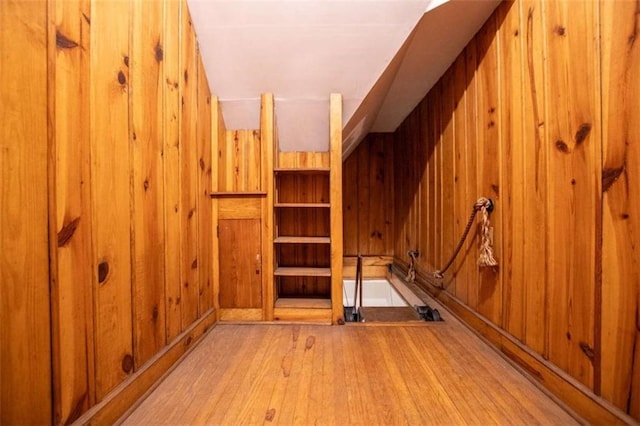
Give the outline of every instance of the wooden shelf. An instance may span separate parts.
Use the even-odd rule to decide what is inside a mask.
[[[330,168],[275,168],[274,171],[276,173],[282,173],[303,174],[326,174],[330,172]]]
[[[299,308],[322,309],[331,309],[331,299],[315,298],[278,298],[275,303],[275,308]]]
[[[330,203],[276,203],[273,207],[280,208],[330,208]]]
[[[291,236],[281,236],[274,239],[274,243],[279,244],[297,243],[320,244],[330,244],[330,237],[313,237]]]
[[[314,267],[278,267],[274,272],[274,276],[287,276],[300,277],[304,276],[309,277],[331,277],[331,269],[327,267],[328,268]]]

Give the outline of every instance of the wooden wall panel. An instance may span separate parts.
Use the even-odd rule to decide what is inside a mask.
[[[132,237],[134,250],[133,257],[133,309],[134,331],[134,358],[136,370],[161,349],[166,343],[164,260],[165,246],[164,235],[163,128],[163,97],[164,81],[162,69],[163,51],[163,2],[141,2],[133,1],[130,71],[130,84],[132,88],[129,98],[131,119],[130,133],[133,197],[132,210],[133,228]]]
[[[496,209],[491,216],[491,224],[493,228],[494,250],[494,255],[501,263],[500,268],[483,268],[479,271],[478,294],[478,311],[496,324],[502,324],[502,282],[501,277],[504,266],[501,251],[502,234],[501,230],[502,200],[500,192],[501,181],[500,176],[502,165],[499,159],[502,141],[500,132],[501,126],[502,103],[498,67],[500,56],[496,18],[495,13],[484,25],[477,35],[477,85],[478,152],[478,175],[477,189],[478,197],[482,196],[493,199],[495,203],[501,207]]]
[[[182,2],[178,1],[164,1],[164,35],[163,58],[164,89],[163,94],[164,109],[163,132],[164,147],[163,151],[164,169],[165,260],[165,288],[166,334],[167,342],[173,341],[182,331],[181,278],[181,205],[180,132],[180,90],[182,82],[179,63],[180,43],[180,17]]]
[[[257,130],[232,130],[226,131],[226,136],[223,143],[219,145],[218,177],[219,187],[218,191],[223,192],[255,192],[261,190],[261,177],[260,132]]]
[[[97,400],[101,400],[111,390],[133,372],[131,276],[132,272],[130,237],[131,222],[130,193],[129,110],[128,106],[129,80],[129,33],[131,26],[129,2],[97,2],[92,2],[91,21],[90,119],[91,123],[92,195],[94,261],[97,284],[95,292],[95,328],[96,390]]]
[[[459,260],[445,281],[446,290],[433,293],[457,309],[465,303],[477,324],[482,323],[509,337],[520,354],[507,354],[539,376],[560,371],[564,384],[550,387],[562,397],[562,385],[577,390],[595,404],[602,403],[597,394],[638,419],[640,410],[638,332],[637,251],[633,194],[640,191],[636,161],[638,108],[636,74],[640,71],[636,44],[638,1],[609,1],[515,0],[502,2],[446,73],[395,133],[395,160],[394,260],[406,268],[406,251],[413,243],[410,233],[417,229],[418,247],[425,248],[418,263],[420,279],[433,284],[431,273],[440,261],[446,260],[449,216],[454,217],[453,233],[458,237],[471,205],[482,194],[497,201],[492,217],[494,254],[500,265],[495,269],[478,268],[479,227],[474,226]],[[573,395],[566,401],[590,417],[600,409],[612,410],[606,403],[593,411]],[[541,363],[536,367],[527,357],[532,354]],[[413,214],[417,202],[419,214],[417,225]],[[419,184],[418,201],[412,190]],[[426,153],[427,165],[419,164]]]
[[[199,295],[199,317],[213,306],[213,271],[212,242],[213,236],[212,203],[210,196],[212,189],[212,176],[211,153],[212,142],[211,137],[211,95],[202,61],[199,55],[198,64],[198,116],[197,125],[198,159],[198,257],[199,280],[200,284]]]
[[[452,217],[454,217],[453,238],[456,245],[466,226],[471,209],[468,199],[468,176],[469,172],[467,162],[467,125],[468,117],[466,111],[466,70],[465,55],[461,53],[454,63],[452,71],[453,77],[451,82],[452,86],[454,131],[454,138],[453,142],[454,148],[454,203]],[[470,268],[475,268],[475,263],[472,255],[463,247],[453,266],[455,273],[455,296],[465,303],[467,302],[468,280],[468,275]]]
[[[343,230],[344,252],[345,256],[352,256],[357,255],[359,251],[358,218],[359,211],[358,184],[358,162],[359,154],[353,153],[346,158],[343,167]],[[393,170],[386,169],[387,174]],[[367,141],[366,138],[359,147]]]
[[[547,344],[548,318],[546,314],[547,282],[547,269],[539,266],[546,264],[547,254],[547,164],[546,107],[545,88],[546,78],[544,65],[544,25],[542,13],[543,7],[542,0],[524,0],[519,2],[521,25],[523,33],[523,53],[525,57],[522,135],[523,145],[523,156],[524,184],[521,190],[526,211],[522,227],[523,240],[524,274],[526,281],[524,288],[524,295],[526,302],[524,309],[525,324],[524,343],[539,354],[548,356]]]
[[[453,92],[454,88],[454,78],[453,73],[447,73],[442,80],[442,102],[440,103],[442,140],[440,146],[442,147],[441,154],[441,179],[440,183],[442,204],[441,205],[441,248],[440,257],[437,264],[438,269],[448,261],[454,250],[454,237],[453,232],[455,219],[454,200],[455,192],[450,189],[454,187],[455,166],[454,162],[455,150],[455,121]],[[447,276],[443,285],[447,287],[451,293],[456,294],[456,282],[453,274]]]
[[[601,395],[636,418],[640,418],[640,334],[640,325],[640,255],[639,248],[640,212],[640,120],[640,103],[637,98],[640,88],[640,81],[637,77],[640,66],[640,45],[637,41],[639,4],[635,2],[612,2],[602,0],[600,4],[601,15],[602,67],[603,166],[602,175],[603,209],[602,284],[602,307],[601,326]]]
[[[198,167],[196,134],[197,112],[197,56],[195,35],[186,0],[182,0],[180,35],[181,39],[180,52],[180,103],[181,107],[180,130],[180,176],[181,198],[180,210],[181,218],[181,294],[180,298],[183,330],[198,318],[199,288],[198,257],[198,221],[197,198]]]
[[[549,359],[589,387],[593,386],[594,328],[596,255],[596,233],[600,219],[599,206],[601,133],[599,105],[597,101],[599,84],[598,29],[598,3],[589,1],[575,2],[549,1],[545,6],[545,17],[547,28],[547,72],[550,77],[546,83],[548,106],[546,123],[548,131],[547,148],[549,154],[548,173],[548,245],[548,283]],[[578,65],[577,60],[586,65]]]
[[[466,47],[464,52],[466,67],[467,84],[466,93],[466,110],[467,124],[466,128],[467,168],[467,203],[473,203],[482,195],[478,193],[476,185],[478,177],[478,152],[479,148],[478,127],[478,79],[476,73],[478,65],[478,56],[476,38],[473,38]],[[465,251],[470,257],[469,268],[467,272],[467,305],[477,311],[478,297],[477,287],[479,280],[479,269],[477,265],[477,258],[479,238],[478,229],[475,225],[465,243]]]
[[[157,379],[176,359],[168,356],[169,340],[185,347],[178,339],[194,327],[197,316],[207,317],[207,325],[214,319],[212,291],[198,286],[198,278],[207,283],[212,272],[210,184],[210,95],[206,80],[198,77],[199,57],[185,2],[169,1],[154,2],[78,0],[52,1],[7,2],[0,3],[0,43],[3,59],[0,65],[1,132],[2,207],[0,245],[3,251],[0,292],[2,353],[0,359],[0,422],[11,424],[69,423],[109,409],[110,416],[119,414],[151,385],[148,374],[132,374],[151,369]],[[181,258],[190,257],[185,273],[189,279],[181,280]],[[181,282],[193,283],[189,289],[181,293]],[[207,259],[198,265],[197,255]]]
[[[0,50],[3,56],[0,65],[0,194],[0,361],[0,424],[49,424],[52,418],[50,325],[49,300],[49,267],[47,193],[47,160],[48,148],[47,115],[47,3],[43,1],[1,1],[0,7]]]
[[[393,196],[394,192],[393,181],[393,134],[389,133],[369,134],[345,161],[343,168],[343,215],[344,225],[343,238],[345,255],[355,255],[360,254],[365,256],[388,255],[393,255]]]
[[[503,240],[502,271],[503,293],[503,328],[520,340],[524,337],[524,302],[524,262],[523,251],[525,243],[523,229],[525,222],[525,210],[523,202],[524,173],[523,164],[523,134],[522,130],[523,116],[523,68],[521,40],[523,33],[520,23],[519,5],[514,1],[505,1],[499,6],[496,17],[501,26],[499,36],[501,55],[499,63],[499,72],[501,84],[501,129],[502,147],[499,160],[502,167],[500,194],[501,192],[502,234],[512,236]]]
[[[55,135],[55,187],[51,190],[56,203],[55,238],[51,245],[56,249],[55,263],[56,285],[52,287],[52,323],[53,331],[54,407],[53,422],[58,425],[71,423],[94,403],[93,338],[93,290],[97,280],[94,270],[91,237],[90,168],[90,147],[86,142],[89,137],[89,78],[90,26],[83,16],[90,17],[90,4],[88,0],[56,2],[53,19],[58,38],[71,41],[63,47],[60,42],[54,49],[55,55],[50,66],[55,68],[54,92],[50,91],[57,112],[53,123]],[[67,324],[77,324],[73,328]]]

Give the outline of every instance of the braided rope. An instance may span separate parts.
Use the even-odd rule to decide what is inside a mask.
[[[474,221],[478,211],[482,211],[482,230],[481,235],[482,239],[478,263],[479,267],[496,266],[497,262],[493,255],[493,249],[491,241],[491,231],[489,217],[489,210],[492,205],[492,201],[482,196],[476,201],[462,236],[450,260],[446,263],[444,267],[438,270],[433,273],[434,278],[440,280],[444,279],[444,274],[453,263],[466,239]]]

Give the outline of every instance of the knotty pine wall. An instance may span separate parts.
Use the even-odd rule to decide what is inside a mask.
[[[110,423],[170,367],[214,321],[213,306],[211,204],[211,97],[185,1],[33,1],[3,1],[0,5],[2,63],[0,67],[2,204],[1,251],[1,376],[0,423],[70,423],[99,402],[105,414],[97,419]]]
[[[360,143],[356,149],[345,161],[343,165],[343,207],[344,227],[343,236],[345,256],[354,256],[360,254],[364,256],[393,256],[393,244],[393,171],[394,135],[390,133],[371,133]]]
[[[386,277],[388,266],[393,261],[394,245],[394,228],[393,224],[394,208],[393,163],[394,141],[394,133],[370,133],[364,139],[343,163],[343,242],[344,264],[343,273],[344,278],[355,278],[357,261],[357,255],[362,255],[363,276],[367,278]]]
[[[640,416],[640,255],[637,250],[640,225],[640,100],[640,46],[637,41],[640,2],[627,0],[575,1],[551,0],[518,0],[503,2],[435,86],[397,130],[394,157],[395,182],[394,251],[397,262],[406,267],[408,249],[419,249],[418,274],[428,288],[507,354],[591,421],[611,421],[588,402],[600,396],[637,420]],[[443,291],[429,284],[429,273],[446,262],[463,230],[475,199],[481,196],[494,198],[497,207],[491,216],[495,254],[500,266],[495,269],[477,269],[478,237],[467,242],[445,280]]]

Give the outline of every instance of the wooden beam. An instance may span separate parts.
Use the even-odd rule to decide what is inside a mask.
[[[331,210],[330,217],[331,241],[331,287],[332,313],[332,323],[344,322],[343,315],[342,273],[343,267],[343,227],[342,216],[343,212],[342,205],[342,129],[343,125],[342,118],[342,96],[338,94],[331,94],[330,99],[330,197]]]

